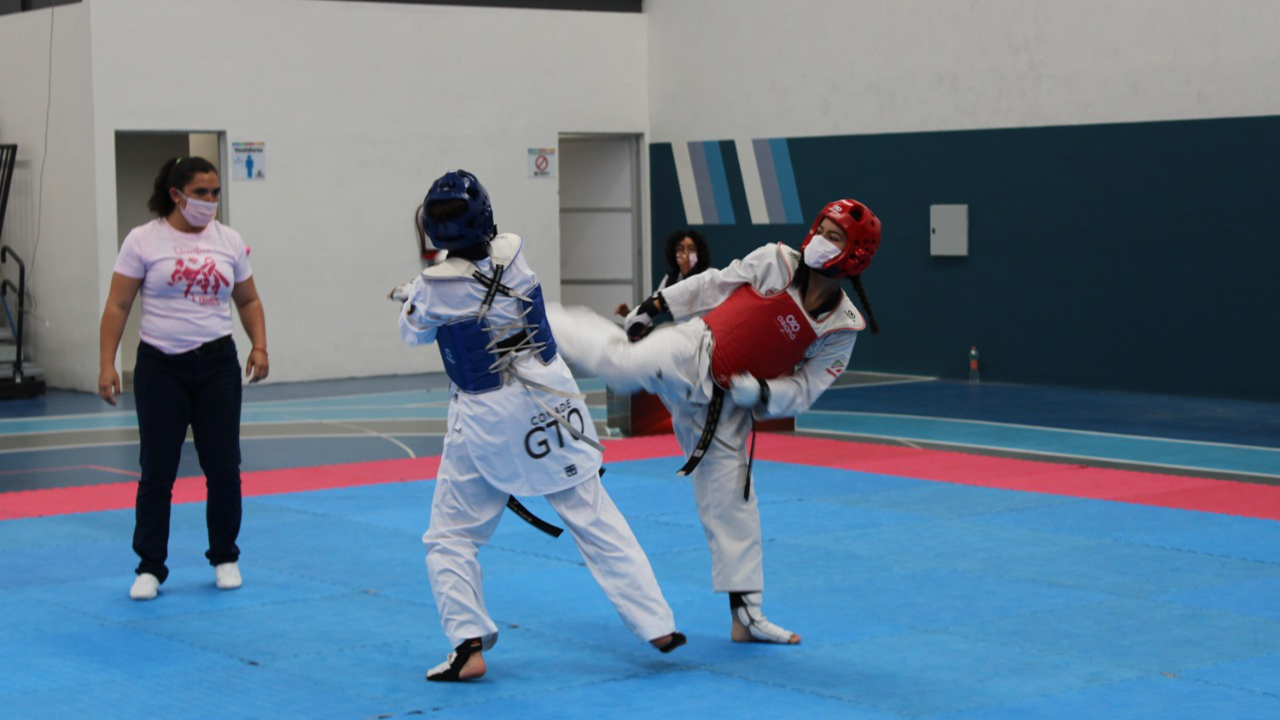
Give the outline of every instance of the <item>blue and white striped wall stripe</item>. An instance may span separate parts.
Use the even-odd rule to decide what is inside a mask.
[[[741,170],[751,222],[758,225],[769,224],[803,223],[795,177],[786,139],[736,139],[733,144]],[[732,224],[736,222],[730,197],[727,174],[720,141],[695,141],[671,144],[686,217],[691,225],[716,224]]]
[[[715,141],[672,143],[683,204],[688,222],[693,225],[708,224],[733,224],[735,220],[729,193],[727,176],[719,142]]]

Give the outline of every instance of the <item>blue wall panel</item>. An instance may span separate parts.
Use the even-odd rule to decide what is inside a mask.
[[[717,267],[767,241],[800,242],[812,215],[831,198],[854,197],[868,204],[885,223],[885,243],[864,278],[882,333],[862,335],[851,364],[856,369],[964,377],[969,345],[980,348],[985,380],[1187,394],[1280,400],[1280,302],[1274,277],[1280,265],[1280,235],[1273,220],[1280,202],[1280,117],[1165,122],[787,139],[805,223],[752,226],[744,192],[733,191],[735,225],[705,225]],[[652,220],[655,246],[685,220],[670,144],[651,146]],[[969,204],[970,257],[936,258],[929,256],[929,205]],[[722,143],[730,188],[741,188],[742,178],[733,143]]]

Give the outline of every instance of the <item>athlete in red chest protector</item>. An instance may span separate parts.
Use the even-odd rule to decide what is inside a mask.
[[[760,517],[751,475],[747,440],[755,418],[789,417],[806,411],[846,368],[858,332],[868,324],[840,286],[849,277],[870,317],[860,278],[880,244],[881,226],[874,214],[857,200],[838,200],[823,207],[798,251],[781,243],[764,246],[720,270],[709,270],[665,289],[646,300],[627,317],[625,333],[610,321],[583,309],[548,305],[548,314],[563,356],[585,372],[604,379],[615,391],[626,393],[642,389],[658,395],[671,412],[676,436],[688,459],[680,473],[691,476],[698,510],[711,552],[713,590],[729,594],[733,641],[799,644],[800,636],[767,620],[761,608],[764,582]],[[669,313],[676,322],[655,325],[654,320]]]

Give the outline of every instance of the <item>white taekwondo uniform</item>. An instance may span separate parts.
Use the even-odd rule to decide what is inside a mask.
[[[702,433],[714,386],[713,373],[726,389],[731,375],[746,371],[768,381],[769,402],[748,410],[725,400],[711,446],[691,474],[698,510],[711,551],[713,589],[718,592],[756,592],[764,589],[760,516],[754,491],[744,499],[752,418],[790,417],[806,411],[846,368],[858,332],[866,322],[843,292],[834,308],[816,320],[803,310],[803,299],[791,283],[802,253],[779,243],[763,246],[720,270],[710,269],[663,289],[662,297],[677,323],[657,326],[649,335],[632,344],[614,323],[584,309],[549,306],[548,313],[562,353],[574,365],[603,379],[619,393],[642,388],[659,396],[672,414],[674,431],[685,455],[692,453]]]
[[[447,432],[432,504],[430,525],[423,537],[427,550],[426,564],[444,631],[453,646],[478,636],[487,650],[496,642],[498,630],[485,609],[478,549],[492,537],[510,495],[543,495],[568,527],[591,572],[627,626],[639,638],[647,641],[675,631],[674,621],[645,554],[599,480],[601,458],[597,435],[586,405],[572,375],[537,322],[542,312],[541,287],[520,253],[522,242],[517,235],[499,234],[490,243],[490,257],[473,262],[454,255],[422,272],[413,282],[399,320],[404,342],[414,345],[438,341],[452,380]],[[488,310],[480,316],[499,265],[502,269]],[[521,341],[496,351],[486,349],[503,339]],[[562,426],[566,420],[578,433],[577,437]]]

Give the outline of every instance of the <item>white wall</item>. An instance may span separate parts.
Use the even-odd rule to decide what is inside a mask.
[[[229,220],[253,247],[252,260],[267,313],[274,379],[293,380],[411,372],[441,368],[436,352],[402,346],[393,326],[398,308],[384,298],[387,291],[419,270],[410,219],[432,179],[448,169],[463,166],[477,173],[492,194],[499,228],[527,236],[531,263],[555,298],[559,276],[557,184],[527,177],[526,150],[555,145],[559,131],[645,132],[644,22],[642,16],[276,0],[92,0],[98,147],[117,129],[225,129],[229,141],[266,141],[267,180],[258,184],[226,180]],[[189,28],[198,28],[209,43],[191,43]],[[114,192],[100,182],[100,194]]]
[[[1079,124],[1280,114],[1280,1],[1259,0],[791,0],[645,0],[649,31],[651,142]]]
[[[100,280],[94,242],[94,223],[99,209],[94,184],[93,112],[90,73],[89,12],[85,4],[0,16],[0,125],[0,142],[20,145],[2,239],[28,263],[28,288],[35,297],[26,325],[32,358],[43,368],[47,379],[59,378],[68,386],[93,388],[97,374],[96,345],[98,318],[102,309],[96,293]],[[11,262],[4,264],[5,275],[17,282],[15,265]]]
[[[37,197],[42,199],[33,332],[37,356],[52,385],[91,390],[96,378],[96,327],[116,250],[114,133],[119,130],[225,130],[229,141],[266,141],[268,180],[227,184],[227,218],[249,241],[267,312],[274,380],[294,380],[411,372],[441,367],[434,353],[400,346],[385,291],[417,270],[409,217],[433,176],[460,165],[478,173],[494,197],[499,228],[527,236],[531,260],[552,298],[558,297],[559,263],[557,182],[526,177],[526,149],[554,146],[559,132],[640,133],[657,142],[1134,121],[1279,114],[1280,4],[1271,0],[799,0],[646,0],[644,15],[285,0],[88,0],[55,9],[0,16],[0,65],[24,71],[0,73],[0,139],[24,146],[4,239],[26,254],[34,243]],[[55,13],[49,143],[43,141],[50,14]],[[47,148],[43,193],[36,187]]]
[[[88,0],[57,11],[59,24],[70,10],[89,23],[79,54],[92,50],[92,85],[81,61],[82,95],[94,105],[80,109],[79,153],[85,186],[77,197],[69,184],[46,185],[44,202],[63,211],[76,202],[94,206],[93,230],[76,232],[73,255],[84,258],[78,293],[89,296],[77,327],[49,328],[75,344],[73,367],[56,366],[43,346],[37,349],[51,385],[91,390],[96,382],[96,328],[116,251],[114,136],[117,130],[225,130],[228,141],[265,141],[267,180],[241,183],[224,176],[227,220],[246,238],[266,311],[274,381],[418,372],[442,367],[435,351],[406,348],[397,337],[396,308],[384,295],[419,270],[411,217],[432,179],[454,166],[474,170],[490,191],[499,228],[526,236],[530,260],[553,298],[558,296],[559,274],[557,182],[527,177],[527,148],[555,146],[559,132],[647,133],[645,19],[639,14],[536,11],[287,0]],[[22,37],[26,52],[0,40],[0,63],[21,55],[25,65],[38,68],[49,47],[40,38],[42,12],[0,17],[0,38]],[[0,132],[7,126],[11,105],[43,105],[43,82],[5,91]],[[237,329],[243,356],[249,343]],[[55,66],[65,51],[55,47]]]

